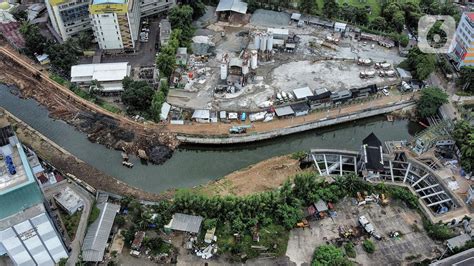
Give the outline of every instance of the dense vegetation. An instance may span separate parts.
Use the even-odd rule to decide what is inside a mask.
[[[474,127],[466,121],[462,120],[456,124],[453,132],[453,136],[459,149],[460,149],[462,158],[461,159],[461,165],[466,172],[470,172],[474,170]]]
[[[422,90],[421,96],[417,104],[417,112],[420,117],[425,118],[436,114],[439,107],[443,104],[448,102],[448,96],[445,92],[440,89],[436,87],[427,87]]]
[[[425,80],[436,68],[436,57],[432,54],[427,54],[423,53],[417,48],[412,48],[409,53],[406,60],[403,61],[399,66],[410,71],[413,75],[413,77],[419,80]]]
[[[335,265],[340,266],[353,265],[345,256],[342,250],[331,244],[332,245],[322,245],[316,248],[313,255],[312,266],[330,266]]]
[[[370,254],[375,252],[375,246],[373,242],[371,240],[367,239],[365,240],[364,240],[363,244],[363,248],[367,253],[371,253]]]
[[[127,105],[127,112],[130,114],[139,114],[145,117],[149,117],[149,111],[152,100],[154,93],[153,88],[145,81],[134,81],[129,77],[125,77],[122,82],[124,90],[121,96],[122,102]]]

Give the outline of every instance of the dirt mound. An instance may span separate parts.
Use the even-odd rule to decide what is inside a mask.
[[[154,164],[161,164],[172,157],[172,155],[173,151],[168,147],[166,146],[160,145],[158,146],[154,146],[149,149],[148,153],[149,161],[153,163]]]

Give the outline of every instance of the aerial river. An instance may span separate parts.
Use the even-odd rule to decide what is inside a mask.
[[[122,166],[120,152],[108,149],[101,145],[89,142],[85,134],[64,122],[49,118],[47,109],[32,99],[21,99],[10,93],[10,89],[0,84],[0,106],[4,108],[65,149],[75,156],[105,173],[141,189],[152,192],[161,192],[170,188],[182,188],[196,186],[221,177],[231,172],[272,157],[313,148],[326,148],[359,149],[362,139],[373,131],[382,140],[409,140],[418,127],[407,120],[402,120],[391,122],[386,121],[384,117],[377,117],[301,133],[266,141],[249,144],[242,144],[230,146],[183,146],[176,150],[172,158],[162,165],[142,165],[138,159],[132,156],[131,160],[135,165],[131,170]]]

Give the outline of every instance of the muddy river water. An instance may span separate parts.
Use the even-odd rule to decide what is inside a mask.
[[[171,159],[161,165],[144,165],[136,158],[132,157],[131,161],[136,165],[131,169],[126,168],[121,165],[121,157],[120,152],[108,149],[101,145],[89,142],[85,134],[78,131],[73,127],[63,122],[49,118],[47,109],[31,99],[21,99],[10,93],[9,89],[0,84],[0,106],[7,110],[53,141],[61,146],[80,159],[100,170],[125,182],[147,191],[154,192],[161,192],[170,188],[180,188],[191,187],[202,184],[221,177],[231,172],[248,166],[271,157],[314,148],[330,148],[359,149],[362,139],[373,131],[382,140],[408,140],[418,129],[417,125],[405,120],[390,122],[386,121],[384,117],[375,117],[335,126],[301,133],[262,142],[229,146],[183,146],[176,150]]]

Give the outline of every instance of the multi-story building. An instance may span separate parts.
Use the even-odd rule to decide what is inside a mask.
[[[167,11],[171,8],[176,4],[176,0],[140,0],[141,17],[146,17],[152,15],[153,15]]]
[[[464,66],[474,66],[474,12],[465,12],[462,16],[458,25],[453,43],[450,49],[450,57],[454,60],[456,68],[459,69]]]
[[[123,51],[124,50],[134,50],[138,38],[140,22],[140,9],[139,0],[92,0],[89,10],[91,16],[94,34],[99,44],[100,49]]]
[[[88,9],[90,0],[45,0],[46,5],[51,23],[54,29],[60,36],[64,41],[70,37],[75,35],[84,30],[87,30],[91,28],[89,13]]]
[[[0,256],[7,254],[14,265],[55,265],[63,258],[67,258],[68,254],[61,237],[52,221],[44,203],[44,197],[34,176],[26,155],[11,126],[2,124],[0,128]]]

